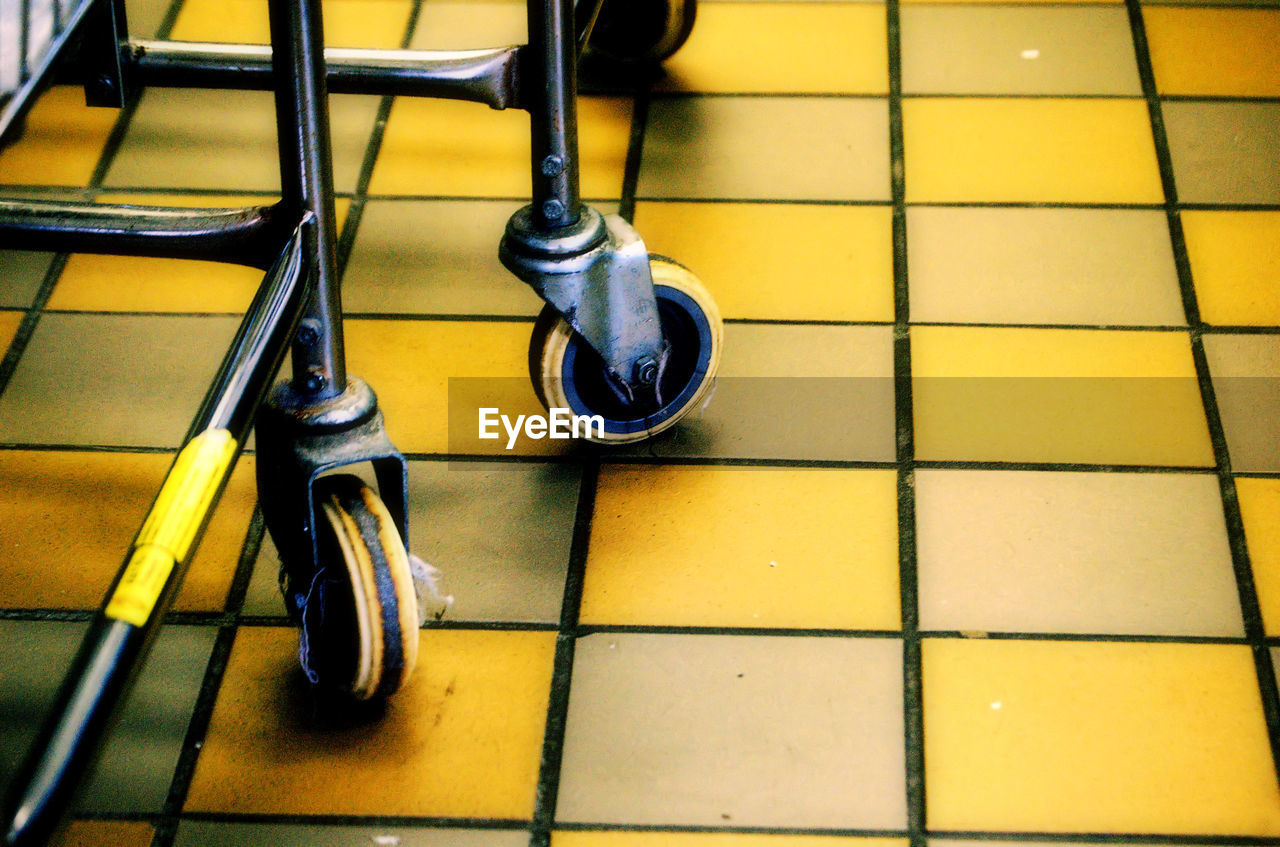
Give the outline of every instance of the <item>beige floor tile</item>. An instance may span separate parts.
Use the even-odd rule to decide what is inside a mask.
[[[901,644],[898,640],[617,634],[604,633],[581,638],[577,645],[557,812],[558,821],[744,827],[900,829],[906,824],[903,760]]]
[[[159,813],[164,805],[216,635],[213,627],[167,626],[161,632],[133,690],[124,701],[119,724],[111,732],[73,807],[79,812]],[[49,621],[2,621],[0,625],[0,678],[4,682],[0,700],[0,780],[7,789],[17,761],[30,745],[87,630],[87,624]]]
[[[954,640],[928,640],[923,649],[925,760],[929,829],[946,830],[1213,835],[1273,835],[1280,832],[1280,798],[1250,649],[1245,645]]]
[[[771,833],[640,831],[616,831],[560,831],[552,833],[551,847],[660,847],[764,847],[907,847],[905,839]]]
[[[725,319],[893,321],[893,271],[891,210],[887,207],[762,203],[694,203],[641,201],[636,208],[635,223],[650,251],[672,257],[694,270],[709,289]]]
[[[27,308],[31,305],[48,271],[53,258],[52,254],[26,251],[6,250],[0,252],[0,307]]]
[[[649,113],[637,193],[640,198],[791,199],[796,200],[889,200],[888,109],[884,99],[682,97],[654,100]]]
[[[172,5],[171,0],[127,0],[126,5],[128,27],[131,36],[145,38],[157,38],[158,30]]]
[[[1213,475],[1066,473],[1007,471],[920,470],[915,474],[920,623],[923,630],[1243,637],[1244,632],[1217,481]]]
[[[1203,341],[1233,470],[1239,473],[1280,471],[1280,335],[1231,335],[1205,334]]]
[[[498,248],[508,217],[523,204],[519,202],[461,201],[372,201],[364,210],[352,255],[343,279],[343,306],[352,313],[409,313],[425,315],[538,315],[543,301],[498,262]]]
[[[913,322],[1111,325],[1186,325],[1166,217],[1163,212],[1138,210],[914,207],[907,209],[909,288]]]
[[[153,317],[67,314],[44,314],[0,402],[0,439],[13,443],[177,447],[221,361],[239,322],[236,318]]]
[[[525,44],[528,39],[526,6],[518,0],[433,0],[421,7],[410,46],[414,49],[432,49],[449,50],[476,49]]]
[[[406,688],[399,692],[376,722],[353,720],[346,726],[324,725],[308,718],[312,711],[297,664],[297,636],[291,628],[240,627],[186,802],[187,812],[234,812],[239,814],[350,815],[525,819],[532,816],[554,651],[555,633],[436,630],[421,634],[420,663]]]
[[[446,617],[450,621],[491,621],[553,623],[559,622],[581,477],[575,467],[546,464],[498,464],[467,462],[410,462],[409,504],[410,549],[443,572],[441,590],[456,598]],[[277,584],[279,556],[269,537],[265,541],[245,603],[245,614],[284,617],[285,611]]]
[[[660,457],[693,456],[825,460],[893,461],[895,444],[892,328],[879,326],[804,326],[731,324],[726,327],[724,353],[713,397],[703,411],[695,413],[668,435],[644,445],[615,451],[617,455]]]
[[[105,180],[107,186],[120,189],[146,187],[222,190],[278,191],[280,180],[273,101],[269,92],[174,89],[150,89],[143,96]],[[379,99],[352,95],[332,95],[330,117],[334,156],[334,180],[336,191],[353,192],[373,128]]]
[[[1220,102],[1174,101],[1163,103],[1163,109],[1179,200],[1184,203],[1280,204],[1280,169],[1277,165],[1276,150],[1280,148],[1280,102]]]
[[[711,468],[645,466],[604,466],[597,490],[580,616],[584,624],[819,628],[900,630],[896,474],[888,470],[847,470]]]
[[[903,91],[907,94],[1078,94],[1139,96],[1141,92],[1128,17],[1122,7],[1078,6],[1007,6],[907,5],[901,10]]]

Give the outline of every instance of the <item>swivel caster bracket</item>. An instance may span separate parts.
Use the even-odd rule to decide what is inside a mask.
[[[502,263],[553,307],[604,361],[623,400],[652,404],[658,403],[657,388],[666,365],[668,346],[662,335],[648,252],[637,231],[619,215],[603,215],[584,205],[578,222],[574,226],[548,231],[536,228],[532,206],[521,209],[510,219],[499,250]]]
[[[383,417],[372,389],[360,379],[349,377],[346,390],[336,398],[317,404],[296,393],[288,383],[278,385],[259,411],[256,428],[258,485],[264,519],[286,568],[318,570],[320,565],[315,523],[317,517],[316,482],[323,474],[345,466],[371,462],[381,496],[407,550],[409,542],[407,516],[407,462],[387,437]]]

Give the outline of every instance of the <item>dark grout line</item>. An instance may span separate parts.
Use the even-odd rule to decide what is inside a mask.
[[[395,99],[393,95],[381,97],[370,137],[360,167],[351,201],[336,248],[337,274],[339,280],[343,279],[350,260],[368,199],[368,190],[385,135],[387,125]],[[418,24],[424,0],[414,0],[399,47],[403,50],[408,50]]]
[[[639,90],[634,96],[632,121],[624,168],[619,207],[619,215],[629,223],[634,223],[637,189],[642,162],[644,137],[649,117],[650,95],[647,90]]]
[[[389,827],[426,830],[450,827],[485,830],[523,830],[529,825],[525,820],[501,818],[480,818],[418,817],[386,815],[286,814],[239,813],[231,812],[192,812],[182,816],[187,820],[211,823],[310,826]],[[371,843],[367,839],[362,843]]]
[[[152,843],[153,847],[168,847],[175,839],[183,810],[238,631],[238,616],[246,597],[265,532],[261,509],[255,505],[246,532],[234,575],[221,613],[211,616],[210,624],[219,628],[172,777],[159,819],[155,823],[155,833]],[[174,623],[176,615],[166,615],[166,624]]]
[[[1266,643],[1266,635],[1252,570],[1224,427],[1203,342],[1203,329],[1180,214],[1173,160],[1144,23],[1140,0],[1126,0],[1141,83],[1147,100],[1158,163],[1166,201],[1165,205],[1181,293],[1191,334],[1191,348],[1215,459],[1224,516],[1247,642],[1251,645],[1274,771],[1280,777],[1280,697],[1272,657]]]
[[[579,620],[583,583],[601,461],[598,457],[592,456],[582,459],[582,473],[553,664],[549,699],[529,843],[531,847],[549,847],[556,814],[576,643],[580,633]],[[618,214],[630,223],[634,217],[636,188],[639,176],[644,136],[648,120],[648,91],[642,89],[635,91],[631,126]]]
[[[911,368],[909,275],[906,212],[905,145],[903,108],[901,11],[899,0],[886,0],[888,50],[890,175],[893,206],[892,224],[894,296],[894,379],[897,485],[899,592],[903,653],[903,731],[907,834],[911,847],[927,847],[927,831],[922,678],[922,648],[919,630],[917,554],[915,519],[915,457]]]
[[[176,837],[183,809],[212,717],[240,623],[238,619],[251,583],[255,564],[266,534],[265,524],[260,507],[255,506],[219,625],[219,629],[179,758],[152,842],[152,847],[171,847]],[[362,165],[355,192],[336,246],[338,277],[340,281],[349,258],[364,207],[364,199],[390,111],[393,98],[383,97]],[[423,0],[415,0],[402,42],[404,48],[412,36]],[[169,16],[175,20],[180,0],[176,0]]]
[[[579,626],[577,631],[579,636],[602,634],[679,635],[745,637],[876,639],[899,639],[903,635],[895,630],[872,630],[850,629],[712,625],[705,626],[687,625],[603,624],[585,624]]]
[[[599,462],[588,461],[583,464],[581,484],[575,519],[553,665],[550,692],[536,794],[535,809],[530,829],[530,847],[549,847],[556,814],[576,643],[580,633],[579,618],[583,585],[599,475]]]
[[[4,393],[21,359],[34,335],[45,307],[69,258],[69,254],[56,254],[53,259],[29,307],[24,310],[24,314],[0,364],[0,396]]]

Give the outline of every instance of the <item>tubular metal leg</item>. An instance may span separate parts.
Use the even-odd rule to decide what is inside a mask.
[[[313,298],[305,313],[293,347],[293,386],[298,393],[321,401],[339,396],[346,388],[341,307],[336,265],[337,226],[333,200],[333,183],[322,22],[319,0],[269,0],[270,24],[283,205],[289,215],[311,213],[316,221],[316,250],[313,269]]]

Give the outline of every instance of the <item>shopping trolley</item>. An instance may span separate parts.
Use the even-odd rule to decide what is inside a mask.
[[[602,422],[592,437],[607,442],[633,442],[660,433],[703,404],[714,380],[723,339],[717,306],[692,273],[670,260],[650,256],[638,234],[619,216],[603,216],[579,199],[575,100],[578,56],[587,48],[616,63],[654,63],[672,54],[691,33],[696,0],[530,0],[528,44],[468,51],[384,51],[324,48],[319,0],[269,0],[270,46],[218,45],[130,39],[123,0],[3,0],[6,22],[17,16],[18,60],[3,103],[0,138],[13,131],[55,63],[66,66],[70,51],[91,105],[118,107],[144,87],[267,89],[274,91],[282,190],[278,203],[234,209],[197,209],[0,200],[0,248],[216,260],[261,268],[266,276],[93,623],[43,728],[9,792],[4,815],[5,844],[38,844],[52,831],[157,631],[219,495],[252,428],[256,437],[259,500],[267,528],[281,556],[284,602],[300,631],[300,663],[319,696],[355,701],[385,699],[402,686],[413,668],[434,574],[407,554],[407,464],[388,438],[374,390],[345,370],[336,250],[337,237],[327,105],[327,92],[451,98],[526,110],[531,116],[532,202],[511,216],[498,248],[503,264],[547,302],[531,333],[529,361],[535,392],[545,405]],[[349,472],[354,465],[372,466],[376,489]],[[291,354],[290,378],[272,386],[288,350]],[[50,9],[49,27],[33,26],[36,6]]]

